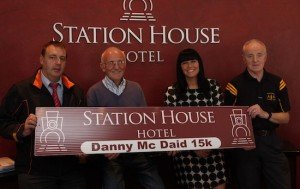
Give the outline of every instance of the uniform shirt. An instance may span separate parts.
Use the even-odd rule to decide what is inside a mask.
[[[256,79],[252,77],[246,69],[244,72],[232,80],[231,82],[227,84],[225,92],[225,105],[250,106],[257,104],[265,111],[274,113],[279,112],[286,112],[290,110],[290,104],[288,96],[288,91],[285,83],[283,79],[264,70],[263,77],[260,82]],[[266,119],[257,117],[252,120],[254,130],[271,130],[277,127],[278,124],[273,123]]]

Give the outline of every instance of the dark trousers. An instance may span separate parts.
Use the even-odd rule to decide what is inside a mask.
[[[103,189],[125,189],[124,175],[126,170],[131,172],[136,175],[136,178],[145,189],[164,189],[164,185],[156,167],[152,161],[148,156],[143,153],[136,153],[132,154],[120,154],[119,157],[113,160],[109,160],[105,157],[101,157],[100,164],[100,168],[102,173],[102,177]]]
[[[72,189],[85,189],[86,185],[84,177],[78,172],[72,172],[70,173],[57,176],[45,176],[39,175],[19,174],[18,177],[19,189]]]
[[[233,169],[233,179],[237,181],[237,187],[240,189],[257,189],[261,188],[261,178],[264,178],[264,183],[268,189],[291,189],[290,176],[290,171],[288,161],[286,157],[282,151],[282,143],[279,137],[274,133],[268,136],[255,136],[256,148],[252,150],[236,149],[231,152],[230,159],[232,161]]]

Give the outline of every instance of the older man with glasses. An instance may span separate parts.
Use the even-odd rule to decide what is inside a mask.
[[[97,107],[142,107],[147,105],[143,92],[139,84],[135,82],[127,80],[124,77],[126,66],[125,53],[116,47],[110,47],[104,51],[101,57],[100,67],[105,74],[105,77],[90,88],[87,94],[87,100],[88,106]],[[148,156],[144,153],[126,154],[120,154],[112,153],[99,157],[100,163],[99,163],[102,175],[103,189],[125,189],[124,176],[124,171],[129,170],[137,174],[139,181],[144,188],[149,189],[163,189],[164,187],[163,183],[154,164]]]

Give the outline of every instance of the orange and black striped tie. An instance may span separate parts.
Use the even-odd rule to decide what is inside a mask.
[[[50,86],[53,90],[52,97],[54,101],[55,107],[60,107],[61,105],[57,92],[57,88],[59,84],[57,83],[50,83]]]

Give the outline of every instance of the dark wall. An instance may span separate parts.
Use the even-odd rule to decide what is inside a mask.
[[[258,38],[266,43],[268,50],[268,60],[266,69],[283,77],[287,84],[289,91],[292,108],[291,115],[291,122],[287,125],[282,125],[279,131],[282,137],[290,141],[299,148],[300,138],[300,129],[296,123],[300,123],[299,110],[300,100],[297,93],[297,87],[300,81],[299,66],[298,62],[300,45],[299,35],[300,31],[300,0],[257,0],[253,1],[219,0],[202,1],[196,0],[182,1],[170,0],[166,1],[160,0],[153,0],[153,8],[152,13],[156,21],[124,21],[120,20],[124,12],[122,1],[99,1],[95,0],[85,1],[73,0],[71,4],[69,1],[16,1],[2,0],[0,4],[0,87],[0,99],[2,99],[6,92],[12,84],[31,75],[39,66],[39,55],[42,44],[53,39],[60,39],[59,34],[53,30],[54,23],[60,23],[64,26],[75,26],[79,28],[73,30],[73,43],[68,40],[70,36],[67,29],[59,31],[64,35],[64,42],[68,43],[68,53],[67,74],[86,90],[103,76],[99,68],[100,53],[109,46],[117,46],[126,51],[160,51],[163,62],[159,62],[156,56],[156,62],[149,62],[149,58],[144,62],[139,61],[128,63],[126,78],[140,83],[145,93],[149,106],[163,106],[163,94],[166,88],[174,82],[176,57],[179,51],[187,47],[191,47],[197,49],[203,57],[207,77],[216,78],[224,87],[230,79],[244,70],[241,54],[241,48],[244,42],[252,38]],[[156,43],[151,43],[149,29],[152,25],[158,30],[164,26],[168,29],[175,28],[219,28],[219,43],[200,43],[190,44],[186,42],[175,44],[170,42],[164,43],[161,37],[156,37]],[[138,42],[115,44],[110,41],[106,42],[102,40],[104,27],[111,29],[116,27],[134,29],[143,28],[143,43]],[[74,43],[79,35],[85,36],[80,31],[81,27],[87,28],[92,26],[102,28],[97,37],[98,43],[89,43],[82,37],[79,43]],[[12,144],[0,139],[0,155],[14,155]],[[135,1],[132,5],[137,12],[143,12],[143,1]],[[85,32],[89,39],[94,39],[91,30]],[[173,32],[173,39],[180,40],[179,33]],[[120,41],[121,34],[116,31],[115,38]],[[296,169],[300,170],[299,164]]]

